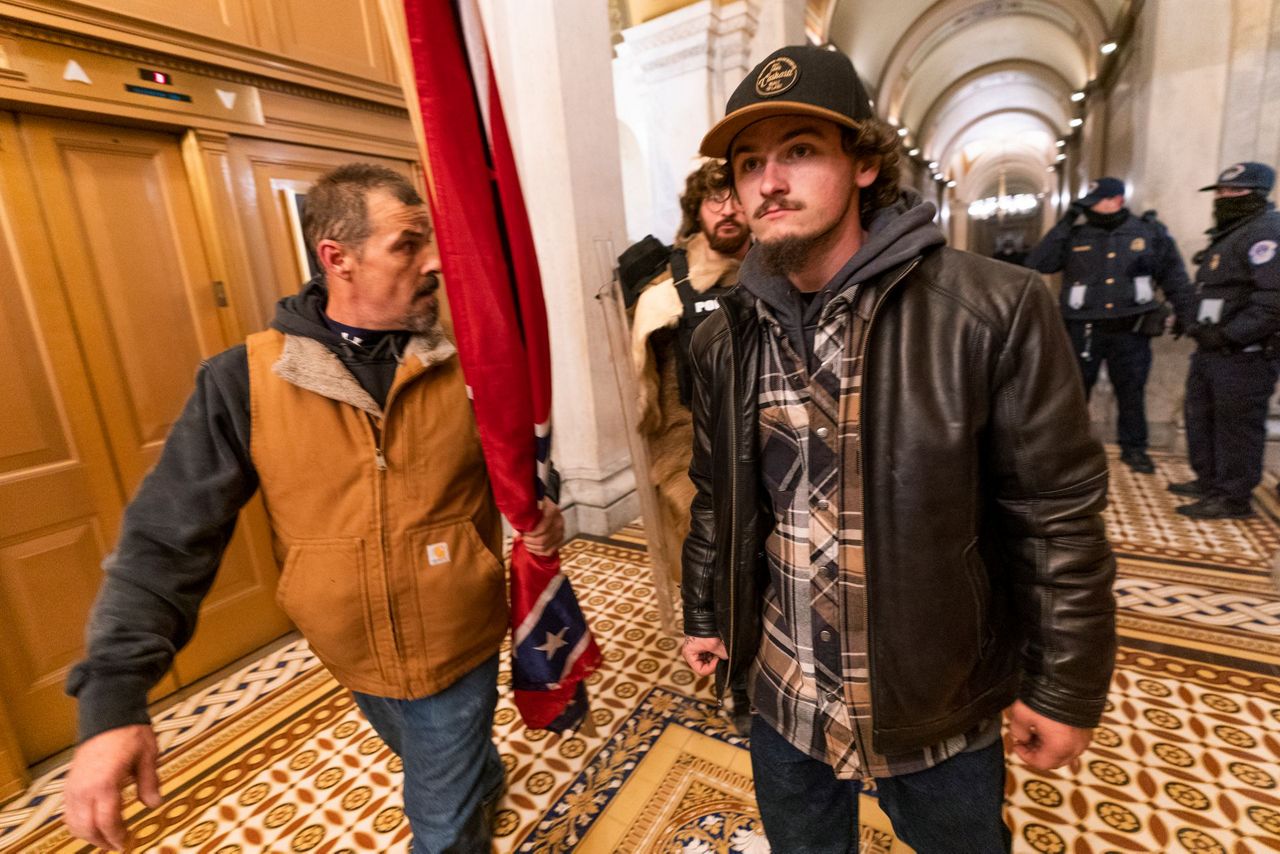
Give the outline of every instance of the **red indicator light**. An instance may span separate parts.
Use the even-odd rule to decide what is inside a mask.
[[[140,73],[140,78],[149,82],[166,85],[172,85],[173,81],[171,74],[163,72],[144,69],[139,69]]]

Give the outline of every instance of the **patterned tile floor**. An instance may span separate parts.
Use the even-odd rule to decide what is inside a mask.
[[[1190,475],[1178,460],[1158,457],[1158,475],[1145,478],[1113,464],[1113,499],[1107,522],[1118,552],[1121,647],[1110,703],[1096,741],[1079,764],[1045,775],[1011,762],[1007,806],[1017,852],[1280,852],[1280,598],[1271,580],[1270,559],[1280,547],[1280,527],[1266,519],[1196,523],[1171,512],[1178,501],[1163,488]],[[593,731],[559,736],[524,729],[504,691],[494,733],[508,772],[509,790],[498,814],[496,851],[768,852],[754,807],[745,743],[728,729],[711,700],[710,686],[676,661],[677,640],[660,629],[641,533],[632,527],[607,540],[580,538],[563,550],[564,563],[605,651],[606,665],[591,681]],[[136,851],[226,853],[405,851],[409,829],[398,806],[399,764],[298,640],[158,714],[166,804],[153,812],[128,799],[127,813]],[[54,768],[0,810],[0,852],[90,851],[70,838],[59,820],[63,768]],[[863,852],[905,852],[870,800],[864,799]]]

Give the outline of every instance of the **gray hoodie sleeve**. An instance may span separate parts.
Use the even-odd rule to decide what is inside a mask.
[[[126,510],[117,546],[104,562],[105,577],[90,616],[87,632],[87,656],[70,673],[66,691],[78,699],[80,741],[119,726],[148,722],[147,695],[194,632],[199,605],[211,586],[240,510],[257,489],[258,479],[249,454],[249,390],[246,348],[239,345],[202,364],[194,390],[169,435],[158,463],[147,475]]]

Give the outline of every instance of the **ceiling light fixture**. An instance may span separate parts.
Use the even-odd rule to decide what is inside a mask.
[[[1077,91],[1072,93],[1070,97],[1070,101],[1077,103],[1083,101],[1085,97],[1085,93],[1082,91]]]
[[[1083,125],[1083,119],[1079,117],[1074,117],[1069,122],[1069,126],[1073,128],[1077,128]]]
[[[920,148],[916,147],[909,150],[908,154],[912,157],[918,156],[920,153]]]
[[[1100,51],[1103,55],[1109,55],[1117,49],[1118,45],[1117,41],[1108,41],[1101,44]]]

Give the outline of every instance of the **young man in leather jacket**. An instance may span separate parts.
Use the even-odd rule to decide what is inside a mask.
[[[1114,662],[1114,561],[1102,527],[1108,473],[1100,445],[1090,437],[1082,387],[1056,305],[1038,274],[947,248],[930,205],[897,186],[897,134],[877,119],[848,58],[836,51],[807,46],[782,48],[756,67],[729,99],[725,117],[703,138],[702,153],[729,158],[735,188],[757,242],[743,262],[739,284],[693,336],[694,503],[683,555],[684,657],[698,674],[715,673],[721,687],[746,673],[754,710],[751,749],[758,803],[774,851],[844,852],[856,847],[858,789],[871,777],[898,836],[920,853],[1008,851],[1010,835],[1002,820],[1004,766],[1000,715],[1007,712],[1016,753],[1036,769],[1058,768],[1083,752],[1101,715]]]

